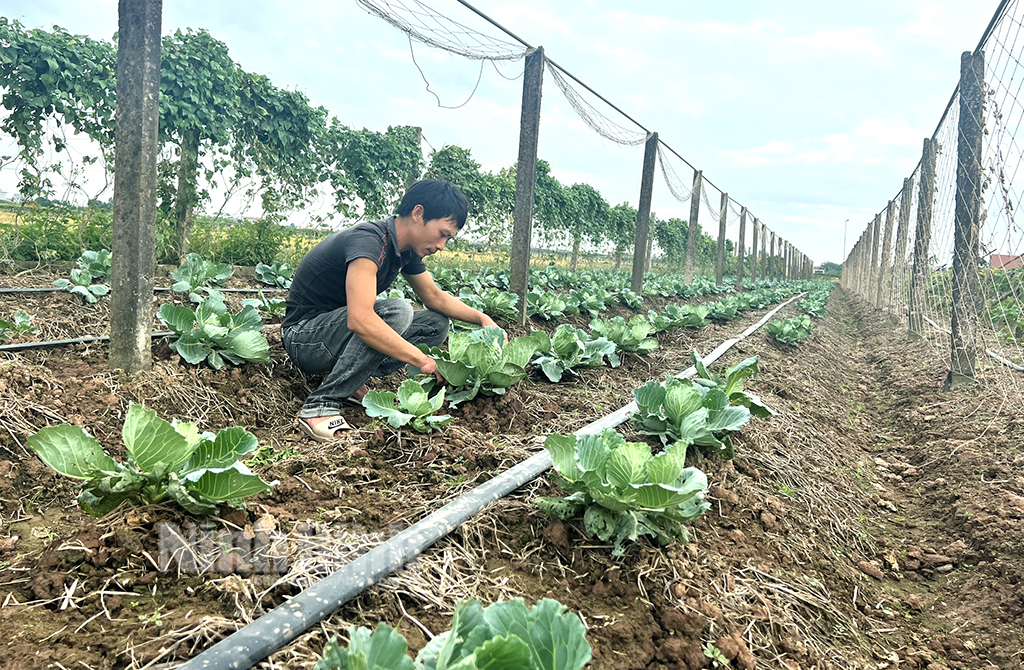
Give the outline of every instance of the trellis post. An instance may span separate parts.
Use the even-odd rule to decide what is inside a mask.
[[[716,270],[716,286],[723,286],[725,256],[726,240],[726,229],[729,198],[728,194],[723,192],[721,198],[718,241],[718,248]]]
[[[654,132],[649,134],[645,146],[639,203],[637,214],[636,237],[634,245],[633,262],[631,280],[631,289],[638,294],[642,294],[644,273],[650,256],[651,240],[649,226],[658,143],[658,134]]]
[[[115,169],[113,198],[109,367],[130,373],[149,368],[152,362],[152,335],[157,168],[162,0],[118,0],[118,35],[115,128]]]
[[[887,205],[883,240],[880,247],[880,259],[878,280],[875,298],[875,309],[881,310],[886,297],[885,287],[889,284],[892,270],[892,247],[895,210],[895,201],[890,200]]]
[[[876,214],[871,227],[871,239],[868,284],[867,287],[866,300],[873,306],[875,303],[875,298],[878,284],[880,247],[880,238],[881,212]]]
[[[929,252],[931,233],[931,224],[935,185],[935,166],[936,162],[935,143],[932,139],[926,138],[923,143],[923,151],[921,163],[916,230],[911,282],[908,322],[908,334],[911,339],[923,338],[923,311],[925,300],[925,287],[930,270],[929,263]]]
[[[776,248],[776,235],[774,231],[771,231],[771,235],[770,250],[768,258],[769,264],[769,277],[772,281],[776,281],[777,279]]]
[[[760,277],[762,281],[768,279],[766,272],[767,268],[766,264],[767,238],[768,230],[765,224],[761,223],[761,238],[760,261],[759,265],[760,269]]]
[[[978,268],[980,215],[983,174],[981,160],[983,148],[984,116],[984,54],[980,50],[975,53],[965,52],[961,59],[960,95],[957,153],[957,183],[955,207],[951,335],[951,368],[946,383],[946,390],[974,381],[978,342],[978,323],[982,305],[982,299]]]
[[[747,209],[744,205],[741,209],[739,228],[737,255],[737,275],[735,289],[740,292],[743,287],[742,283],[743,277],[743,267],[745,260],[745,233],[747,213]]]
[[[516,186],[510,259],[510,291],[518,295],[521,323],[525,324],[527,316],[530,261],[532,237],[532,225],[542,87],[544,56],[543,47],[538,47],[525,58],[519,149],[516,176]]]
[[[760,222],[758,217],[753,217],[752,234],[751,259],[750,265],[751,278],[754,282],[758,281],[760,277],[759,272],[759,254]]]
[[[873,222],[868,225],[863,234],[861,242],[860,283],[860,287],[859,292],[865,301],[869,301],[870,297],[870,290],[872,271],[872,250]]]
[[[890,277],[889,293],[890,309],[891,314],[896,312],[897,300],[895,293],[896,277],[899,273],[899,290],[902,297],[906,282],[907,273],[906,262],[906,252],[908,239],[911,204],[913,196],[912,190],[913,178],[905,178],[901,195],[899,220],[896,237],[896,247],[893,265],[893,271]],[[899,313],[903,314],[904,310],[900,308]]]
[[[693,281],[696,247],[697,239],[700,233],[698,219],[700,207],[702,183],[702,170],[695,170],[690,200],[690,215],[688,225],[687,243],[684,276],[685,284],[690,285]]]

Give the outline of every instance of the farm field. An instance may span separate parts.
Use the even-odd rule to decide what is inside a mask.
[[[946,371],[925,343],[907,343],[905,332],[839,288],[812,337],[796,347],[781,345],[759,331],[733,348],[715,369],[757,355],[762,373],[745,384],[780,415],[752,421],[734,438],[736,458],[694,460],[709,476],[711,509],[691,527],[692,542],[661,548],[642,540],[617,557],[574,524],[552,519],[531,502],[539,495],[560,495],[546,475],[497,502],[400,572],[366,592],[262,664],[267,668],[311,668],[329,637],[354,625],[392,624],[417,648],[448,627],[455,602],[474,597],[485,603],[521,596],[529,602],[552,596],[584,618],[597,669],[734,667],[825,668],[1024,668],[1024,429],[1019,398],[1010,400],[981,389],[945,395],[940,391]],[[2,668],[171,668],[445,503],[537,451],[545,434],[572,432],[629,402],[633,388],[689,367],[692,348],[706,354],[765,314],[752,309],[733,322],[659,333],[660,348],[648,355],[623,354],[622,367],[583,370],[577,383],[551,384],[538,371],[497,399],[480,396],[451,411],[456,420],[432,437],[392,430],[354,408],[343,411],[355,430],[336,443],[316,445],[295,428],[294,417],[313,383],[290,366],[274,325],[263,328],[271,344],[271,362],[218,371],[186,365],[165,343],[154,345],[154,370],[130,378],[108,372],[105,345],[0,354],[0,562],[0,617],[7,633],[0,654]],[[226,511],[203,526],[174,507],[123,509],[96,521],[77,508],[75,482],[56,475],[22,447],[28,434],[47,424],[83,424],[115,457],[121,457],[120,425],[131,401],[212,431],[244,425],[262,445],[248,464],[267,480],[280,480],[273,492],[250,499],[247,511]],[[35,314],[44,339],[103,334],[107,304],[85,305],[67,292],[11,296],[4,308]],[[56,276],[37,274],[15,278],[26,285],[47,286]],[[625,423],[619,428],[630,441],[648,440]],[[397,373],[379,386],[394,390],[405,376]],[[175,533],[194,541],[167,551]],[[630,317],[633,311],[617,306],[608,313]],[[778,316],[798,314],[790,304]],[[583,327],[590,319],[565,317]]]

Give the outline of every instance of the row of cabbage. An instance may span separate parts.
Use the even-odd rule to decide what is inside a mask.
[[[538,507],[561,519],[581,519],[584,532],[611,545],[613,554],[622,554],[626,544],[646,535],[661,545],[688,537],[684,526],[704,514],[707,477],[697,468],[684,466],[690,449],[732,458],[732,436],[753,417],[773,413],[756,396],[742,389],[743,380],[757,372],[757,358],[747,359],[720,376],[709,373],[695,350],[692,355],[698,374],[692,381],[669,376],[664,382],[650,382],[632,391],[638,408],[630,421],[639,432],[660,437],[663,447],[656,455],[649,444],[628,442],[614,430],[582,436],[554,434],[544,442],[552,457],[556,481],[568,495],[537,499]],[[252,494],[269,491],[276,482],[265,482],[241,461],[256,448],[256,438],[242,428],[228,428],[215,435],[200,431],[194,424],[166,421],[138,405],[131,405],[122,431],[127,461],[122,464],[108,456],[97,441],[77,426],[43,428],[28,444],[53,469],[84,482],[78,501],[89,514],[102,515],[122,505],[174,502],[193,514],[213,514],[221,504],[241,507]],[[448,349],[425,349],[450,383],[449,406],[472,400],[478,394],[499,394],[526,377],[531,364],[553,383],[575,376],[579,369],[619,364],[620,352],[649,353],[659,346],[652,334],[675,327],[700,327],[710,319],[729,320],[745,310],[767,307],[802,287],[792,284],[727,295],[706,305],[669,305],[660,313],[603,319],[591,312],[590,332],[563,322],[552,335],[542,330],[506,342],[502,330],[490,328],[452,332]],[[535,641],[555,638],[564,667],[581,668],[591,657],[580,620],[555,601],[546,600],[529,609],[520,599],[483,607],[474,601],[458,605],[451,631],[438,636],[412,660],[403,637],[388,626],[350,629],[348,647],[332,639],[317,668],[377,667],[412,668],[472,667],[547,668]],[[247,354],[260,349],[254,336],[262,325],[259,305],[249,301],[238,314],[227,313],[222,295],[211,284],[211,278],[226,279],[225,269],[193,258],[176,273],[174,290],[187,294],[195,307],[171,303],[160,307],[160,318],[177,333],[173,346],[186,361],[219,365],[261,359]],[[384,417],[394,426],[410,425],[425,432],[452,420],[437,413],[445,401],[446,388],[434,388],[430,377],[417,375],[401,384],[398,393],[370,392],[363,401],[369,414]],[[611,288],[592,282],[579,290],[589,304],[603,310],[612,299],[628,305],[628,288]],[[811,294],[800,305],[810,314],[824,313]],[[498,287],[488,286],[470,294],[481,296]],[[709,645],[708,658],[718,650]]]

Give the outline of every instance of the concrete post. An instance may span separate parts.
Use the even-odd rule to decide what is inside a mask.
[[[115,117],[115,167],[112,228],[111,313],[109,367],[131,373],[150,368],[152,361],[151,335],[152,331],[158,132],[162,0],[118,0],[117,103]]]
[[[510,254],[510,291],[518,295],[521,323],[525,324],[527,316],[530,261],[532,238],[532,223],[541,101],[544,55],[543,47],[539,47],[525,57],[519,149],[517,167],[512,239]]]
[[[913,178],[904,178],[903,187],[901,196],[899,221],[896,237],[896,248],[889,288],[890,313],[896,313],[898,299],[895,293],[896,289],[896,277],[899,276],[899,285],[900,297],[903,297],[909,275],[906,260],[906,254],[908,239],[910,215],[913,196],[912,190]],[[899,314],[905,314],[904,307],[899,307]]]
[[[684,280],[687,285],[692,284],[693,280],[695,260],[696,244],[701,231],[698,221],[700,207],[702,183],[702,171],[695,169],[690,201],[690,216],[688,224],[688,230]]]
[[[744,205],[741,209],[737,253],[737,275],[735,287],[736,291],[742,291],[743,285],[743,267],[745,260],[745,233],[747,213],[747,209]]]
[[[877,291],[879,270],[879,258],[881,213],[876,213],[871,229],[871,240],[868,285],[865,297],[869,304],[874,305]]]
[[[976,53],[965,52],[961,59],[960,104],[957,151],[957,182],[955,211],[951,335],[951,368],[946,384],[947,390],[966,382],[973,382],[978,347],[977,336],[979,318],[983,304],[978,270],[980,210],[984,172],[981,164],[984,128],[984,54],[980,50]]]
[[[643,278],[649,257],[653,236],[650,235],[649,226],[658,143],[658,135],[655,131],[648,136],[645,146],[637,221],[633,263],[631,279],[631,289],[638,294],[642,294]]]
[[[880,311],[887,300],[886,289],[890,283],[892,268],[892,247],[895,212],[895,202],[890,200],[887,207],[883,240],[880,249],[880,261],[877,288],[875,298],[875,308]]]
[[[729,199],[728,193],[722,193],[721,197],[719,227],[717,260],[716,269],[716,286],[722,286],[723,282],[725,255],[726,229]]]
[[[930,271],[929,255],[932,215],[935,186],[936,150],[934,140],[926,138],[923,143],[923,152],[920,171],[917,219],[911,285],[908,324],[908,333],[911,339],[923,337],[923,320],[922,316],[925,303],[925,288]]]

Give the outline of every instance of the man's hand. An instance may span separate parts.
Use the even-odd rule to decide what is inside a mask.
[[[439,384],[447,384],[447,382],[438,369],[435,360],[431,358],[427,358],[425,363],[417,366],[420,371],[425,374],[433,374]]]
[[[491,327],[500,328],[495,321],[485,314],[481,313],[481,317],[480,325],[483,327]],[[502,329],[505,344],[509,343],[508,342],[508,336],[506,332]]]

